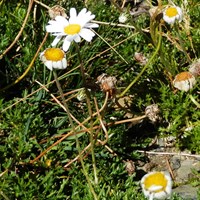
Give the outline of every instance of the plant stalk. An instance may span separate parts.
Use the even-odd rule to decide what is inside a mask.
[[[84,163],[81,153],[81,150],[78,138],[77,136],[75,127],[72,119],[71,116],[69,109],[64,96],[60,83],[58,79],[58,78],[57,74],[55,70],[53,70],[53,73],[56,83],[58,89],[64,106],[67,112],[70,123],[73,131],[75,135],[77,148],[78,150],[80,160],[82,167],[83,171],[82,169],[84,176],[85,174],[86,179],[87,179],[90,190],[91,191],[93,195],[95,200],[98,200],[97,196],[93,188],[89,177],[86,169]]]

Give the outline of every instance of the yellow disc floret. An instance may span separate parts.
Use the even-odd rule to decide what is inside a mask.
[[[158,187],[159,189],[153,192],[157,193],[165,190],[166,189],[168,180],[166,179],[164,174],[160,172],[155,172],[157,173],[154,173],[150,175],[147,177],[146,178],[144,181],[144,185],[146,189],[147,190],[153,186]],[[160,188],[161,186],[161,190]]]
[[[166,15],[169,17],[174,17],[178,15],[178,12],[176,8],[174,7],[169,7],[166,11]]]
[[[53,61],[57,62],[55,61],[61,61],[64,57],[65,56],[63,51],[61,49],[57,48],[50,48],[46,50],[44,54],[44,55],[47,60]]]
[[[64,32],[69,35],[79,34],[78,33],[80,32],[81,28],[82,27],[78,24],[70,24],[64,28]]]

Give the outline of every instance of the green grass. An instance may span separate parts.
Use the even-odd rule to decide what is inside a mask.
[[[104,110],[87,121],[84,125],[87,130],[82,127],[77,128],[78,135],[71,134],[54,146],[47,152],[45,151],[58,140],[73,131],[68,115],[53,98],[57,97],[61,102],[60,94],[56,86],[52,72],[47,69],[39,59],[39,55],[33,59],[46,34],[45,27],[49,20],[47,9],[36,1],[32,7],[24,28],[19,38],[15,39],[21,28],[27,13],[29,0],[12,1],[0,0],[0,7],[1,16],[0,21],[0,59],[0,112],[0,199],[10,200],[15,199],[94,199],[93,188],[98,199],[112,200],[127,199],[145,199],[140,186],[140,179],[145,172],[138,171],[138,161],[145,160],[146,156],[137,152],[137,150],[147,150],[152,141],[156,137],[175,136],[177,150],[187,150],[194,154],[200,154],[199,91],[199,79],[192,90],[185,92],[176,90],[173,86],[172,81],[177,73],[188,70],[190,64],[200,57],[199,9],[200,3],[196,0],[190,0],[186,6],[182,0],[173,2],[184,9],[184,21],[175,26],[163,25],[159,33],[159,25],[165,22],[152,20],[148,14],[142,14],[135,18],[129,15],[128,20],[124,26],[117,25],[120,12],[114,4],[109,1],[55,1],[43,0],[44,4],[51,7],[58,3],[65,8],[68,15],[70,7],[74,7],[79,11],[86,6],[95,16],[95,20],[103,22],[96,31],[100,36],[95,36],[91,43],[83,41],[79,43],[81,56],[86,74],[86,88],[89,88],[91,109],[94,114],[97,110],[93,99],[96,98],[99,110],[104,104],[106,95],[96,83],[97,77],[103,73],[116,77],[117,81],[116,87],[117,93],[115,99],[110,97],[106,103]],[[80,102],[76,97],[79,93],[75,90],[83,87],[83,78],[79,68],[80,63],[75,46],[73,42],[66,54],[68,65],[67,69],[58,71],[59,80],[71,114],[81,123],[89,117],[87,99]],[[122,120],[128,120],[127,112],[132,119],[144,115],[145,107],[152,104],[158,104],[160,111],[160,121],[153,124],[148,118],[134,122],[127,123]],[[150,60],[147,66],[140,65],[134,58],[134,52],[140,52]],[[129,175],[125,167],[125,161],[133,160],[137,168],[133,174]],[[40,52],[51,46],[54,36],[49,34],[41,48]],[[124,108],[117,106],[116,101],[121,100],[120,93],[129,100]],[[103,146],[99,141],[105,141],[106,134],[100,123],[100,116],[104,124],[109,138]],[[69,164],[75,157],[80,156],[80,152],[93,142],[94,146],[87,148],[82,156],[77,160]],[[199,185],[199,172],[195,172],[194,185]],[[134,4],[130,4],[125,7],[128,11],[133,8]],[[129,90],[125,90],[131,82],[137,79]],[[177,200],[182,199],[175,194],[171,199]],[[94,183],[95,169],[98,183]],[[117,5],[121,6],[123,1],[116,1]],[[44,89],[38,82],[45,86],[49,92]],[[74,121],[75,129],[79,124]],[[161,1],[164,6],[168,1]],[[15,40],[14,46],[8,47]],[[193,128],[187,132],[188,126]],[[62,43],[59,43],[58,47],[62,47]],[[162,43],[158,43],[160,37]],[[93,137],[89,137],[92,131]],[[144,73],[140,72],[145,68]],[[119,123],[114,125],[114,121]],[[43,152],[41,157],[37,158]]]

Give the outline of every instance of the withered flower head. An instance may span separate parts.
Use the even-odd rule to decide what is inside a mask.
[[[131,174],[135,173],[136,169],[135,164],[132,160],[128,160],[124,161],[126,168],[127,173],[128,171],[128,175],[133,175]]]
[[[196,80],[192,73],[188,72],[182,72],[176,75],[174,81],[173,79],[173,83],[174,87],[178,89],[186,92],[193,88],[196,83]]]
[[[101,89],[105,92],[109,92],[109,93],[111,97],[115,95],[116,91],[116,85],[117,79],[113,76],[108,76],[108,75],[104,73],[102,74],[101,75],[97,77],[97,81],[96,83],[100,85]]]
[[[146,65],[148,60],[142,53],[135,52],[134,57],[137,62],[142,65]]]
[[[145,110],[145,114],[149,119],[151,121],[154,123],[158,121],[160,121],[161,118],[159,114],[160,114],[160,110],[157,104],[154,104],[147,106]]]
[[[56,16],[61,16],[65,18],[67,18],[67,14],[65,13],[65,9],[59,5],[57,5],[53,6],[53,7],[49,9],[49,12],[48,10],[51,19],[55,19]]]

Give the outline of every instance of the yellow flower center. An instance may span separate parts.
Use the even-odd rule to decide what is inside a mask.
[[[166,11],[166,15],[169,17],[173,17],[178,15],[178,12],[176,8],[174,7],[169,7]]]
[[[57,48],[50,48],[46,50],[44,54],[45,58],[48,60],[55,61],[59,61],[63,59],[65,55],[64,54],[64,53],[61,49]]]
[[[78,24],[70,24],[64,28],[64,32],[69,35],[73,35],[79,33],[81,29],[81,26]]]
[[[165,190],[167,186],[167,181],[168,183],[167,179],[166,179],[164,174],[160,172],[156,172],[152,174],[151,174],[147,177],[146,178],[144,181],[144,185],[146,190],[148,190],[148,189],[153,187],[154,186],[160,188],[158,189],[153,192],[158,193]]]

